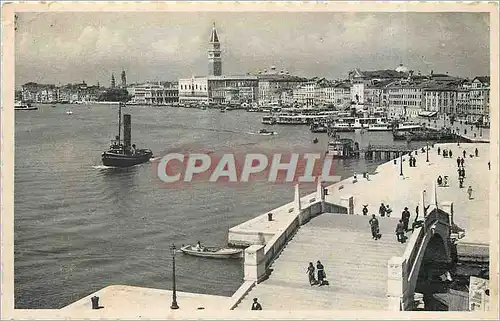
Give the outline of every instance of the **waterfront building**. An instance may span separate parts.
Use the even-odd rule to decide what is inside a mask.
[[[418,81],[408,80],[399,80],[401,81],[394,82],[388,85],[388,116],[391,118],[408,118],[417,117],[419,112],[421,111],[422,99],[422,83]]]
[[[456,115],[463,118],[467,118],[467,115],[470,103],[470,92],[468,88],[467,89],[467,84],[463,85],[457,89],[456,107],[455,109]]]
[[[52,103],[58,101],[58,91],[57,87],[53,84],[41,84],[30,82],[23,85],[22,86],[21,96],[23,101],[27,101],[37,103]]]
[[[457,94],[458,88],[454,83],[450,84],[428,83],[422,93],[422,111],[436,112],[441,115],[456,115]]]
[[[132,97],[129,103],[131,104],[144,105],[168,105],[176,103],[179,101],[179,93],[178,89],[177,84],[173,83],[146,83],[144,84],[138,84],[133,86],[129,86],[127,89],[128,92]]]
[[[490,120],[489,113],[490,93],[490,76],[478,76],[473,79],[471,84],[470,93],[470,103],[467,115],[467,120],[472,122],[479,121],[489,125]]]
[[[409,72],[407,68],[401,65],[400,65],[394,70],[387,69],[385,70],[363,71],[358,69],[355,69],[349,72],[348,77],[349,81],[353,84],[358,83],[372,84],[383,80],[393,80],[404,79],[408,78]]]
[[[351,85],[349,82],[343,81],[344,82],[337,83],[333,85],[333,95],[332,99],[334,104],[337,108],[344,109],[349,108],[351,104]]]
[[[283,103],[281,96],[283,92],[289,92],[298,86],[307,82],[307,79],[301,77],[289,75],[291,74],[282,70],[278,72],[275,66],[271,66],[270,70],[264,70],[264,72],[259,71],[256,75],[258,79],[258,99],[259,105],[264,105],[276,103],[280,104]]]
[[[251,103],[256,102],[258,97],[258,79],[256,76],[244,75],[239,76],[221,76],[193,77],[179,80],[178,88],[179,92],[179,103],[207,103],[230,104]]]

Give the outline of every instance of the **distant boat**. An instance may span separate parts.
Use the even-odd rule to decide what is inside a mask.
[[[220,248],[218,247],[202,247],[198,250],[196,246],[188,245],[181,247],[181,251],[185,254],[202,257],[211,258],[221,259],[238,258],[242,258],[243,249]]]
[[[15,102],[14,106],[14,110],[38,110],[38,107],[34,106],[30,106],[32,105],[30,103],[26,103],[22,102],[18,101],[20,102]]]
[[[269,131],[266,129],[262,129],[257,132],[261,135],[269,136],[270,135],[276,135],[277,133],[278,132],[273,132]]]
[[[136,149],[135,144],[131,144],[131,117],[128,113],[124,115],[124,134],[123,145],[121,139],[121,109],[125,104],[120,102],[119,107],[119,130],[115,141],[112,142],[109,150],[102,153],[102,161],[104,166],[121,167],[128,167],[147,162],[153,157],[152,151],[148,149]]]
[[[67,116],[68,115],[72,115],[74,113],[71,111],[66,111]]]

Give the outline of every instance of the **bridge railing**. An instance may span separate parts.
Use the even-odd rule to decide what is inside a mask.
[[[413,301],[414,290],[416,285],[421,264],[426,247],[432,235],[429,234],[431,230],[436,228],[436,226],[445,227],[449,233],[450,227],[450,220],[447,213],[439,209],[435,208],[425,219],[423,226],[414,229],[413,233],[408,241],[405,251],[401,257],[393,257],[389,262],[389,279],[388,294],[390,309],[394,310],[398,308],[399,304],[406,310]],[[444,230],[437,228],[438,232],[442,234]]]

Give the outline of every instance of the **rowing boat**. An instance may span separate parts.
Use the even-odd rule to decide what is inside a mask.
[[[228,258],[241,258],[243,250],[241,249],[224,248],[214,247],[202,247],[198,250],[196,246],[187,245],[180,248],[180,250],[185,254],[202,257],[213,258],[227,259]]]

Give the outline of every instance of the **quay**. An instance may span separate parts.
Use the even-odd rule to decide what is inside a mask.
[[[467,125],[464,123],[460,123],[460,121],[454,121],[453,126],[450,121],[442,118],[434,120],[429,120],[425,122],[420,122],[427,127],[435,130],[439,130],[445,127],[451,128],[454,132],[459,137],[467,142],[474,143],[490,143],[490,128],[477,128],[472,125]]]
[[[496,226],[493,203],[495,198],[497,170],[497,158],[490,159],[489,144],[469,143],[434,144],[429,150],[429,158],[419,150],[412,153],[417,160],[416,167],[409,167],[408,155],[402,156],[403,162],[399,159],[382,164],[367,179],[359,175],[355,181],[352,176],[329,186],[318,185],[315,193],[302,196],[297,184],[293,201],[231,228],[228,234],[228,244],[245,247],[243,285],[230,297],[216,296],[178,292],[179,310],[170,310],[171,291],[123,286],[109,286],[59,310],[63,316],[98,318],[122,316],[142,318],[179,316],[188,311],[190,317],[213,315],[208,313],[236,310],[248,313],[255,296],[266,311],[279,310],[366,310],[391,311],[412,310],[422,303],[420,292],[425,279],[420,268],[425,264],[427,272],[439,275],[443,271],[433,262],[449,264],[452,258],[451,241],[456,242],[459,257],[489,261],[490,227]],[[408,207],[411,214],[410,225],[416,217],[415,208],[418,204],[421,225],[408,232],[405,244],[397,242],[394,230],[404,208]],[[311,286],[307,280],[307,264],[318,260],[323,263],[329,285]],[[456,156],[462,156],[466,150],[465,168],[466,172],[465,187],[471,186],[473,190],[472,199],[468,197],[466,189],[458,186]],[[381,240],[372,240],[368,221],[372,214],[377,215],[380,225]],[[393,211],[391,217],[379,217],[378,210],[380,203],[388,204]],[[90,298],[95,295],[101,298],[103,309],[92,310]],[[441,187],[434,184],[439,175],[448,177],[448,185]],[[442,150],[447,149],[453,152],[453,158],[445,158],[437,153],[438,146]],[[362,215],[363,204],[368,206],[369,216]],[[424,206],[428,209],[424,219]],[[473,154],[477,147],[478,157]]]

